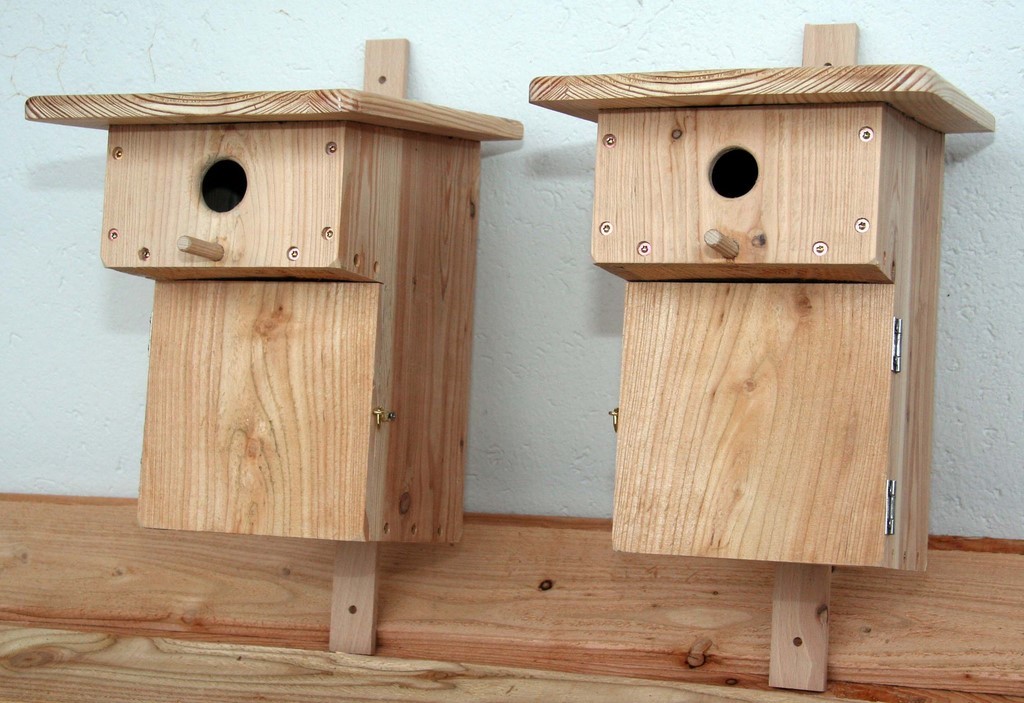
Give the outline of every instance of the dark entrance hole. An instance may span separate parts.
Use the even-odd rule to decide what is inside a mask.
[[[712,186],[717,193],[726,198],[738,198],[748,193],[755,185],[758,179],[759,171],[757,161],[751,153],[744,149],[737,147],[733,147],[722,152],[713,162],[710,171],[710,178]]]
[[[219,212],[227,212],[235,208],[244,198],[247,188],[247,179],[245,171],[241,165],[231,159],[224,159],[214,163],[206,172],[203,177],[201,186],[202,196],[205,203],[210,209]]]

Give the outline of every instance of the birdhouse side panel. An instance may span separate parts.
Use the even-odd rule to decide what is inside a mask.
[[[882,165],[883,195],[880,209],[881,225],[894,233],[895,315],[901,320],[900,373],[894,373],[891,414],[893,421],[890,448],[891,477],[895,482],[894,540],[889,543],[888,563],[895,568],[923,570],[926,566],[929,519],[929,502],[934,408],[935,356],[940,258],[942,197],[944,162],[944,136],[891,109],[886,109],[885,130],[892,144]]]
[[[480,146],[478,142],[407,132],[402,139],[399,223],[393,278],[385,280],[385,297],[394,296],[386,309],[394,312],[382,322],[394,341],[391,368],[394,407],[398,416],[387,435],[387,466],[382,519],[389,529],[378,536],[385,541],[449,542],[461,540],[473,326],[473,313],[480,170]]]
[[[625,110],[602,112],[599,119],[592,246],[595,263],[630,280],[796,279],[830,281],[890,282],[891,235],[877,226],[880,160],[884,146],[881,105]],[[728,242],[720,251],[707,243],[710,236]]]
[[[882,566],[885,551],[884,516],[889,459],[890,359],[894,287],[847,284],[631,283],[627,285],[613,533],[615,548],[622,551],[777,561]]]
[[[106,267],[160,279],[251,277],[280,277],[366,280],[339,261],[337,233],[341,208],[345,124],[327,122],[148,126],[143,124],[110,127],[101,252]],[[183,237],[191,238],[194,248],[184,247]]]
[[[140,524],[147,527],[339,540],[365,540],[369,520],[367,498],[370,437],[374,423],[371,400],[373,387],[380,284],[368,283],[228,281],[158,282],[155,297],[139,505]]]

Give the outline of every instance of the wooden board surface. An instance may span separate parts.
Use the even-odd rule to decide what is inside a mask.
[[[612,552],[609,521],[471,515],[459,545],[382,545],[378,654],[675,680],[761,686],[767,683],[773,565],[721,560],[630,555]],[[143,530],[134,525],[134,502],[9,496],[0,501],[0,621],[36,626],[308,648],[326,650],[334,547],[330,542]],[[1024,545],[988,540],[982,546],[1002,552],[932,551],[928,573],[838,568],[832,582],[830,691],[837,695],[905,703],[917,700],[981,701],[1024,691]],[[709,638],[712,643],[699,667],[686,663],[692,648]],[[978,549],[977,542],[946,538],[937,543]]]
[[[935,368],[944,158],[944,136],[894,112],[886,115],[884,130],[894,147],[883,157],[881,181],[880,226],[893,232],[895,245],[893,259],[895,285],[894,314],[903,320],[901,372],[893,375],[890,415],[893,420],[890,442],[890,478],[896,480],[895,536],[888,547],[890,554],[887,561],[902,568],[921,569],[926,567],[934,398]]]
[[[508,119],[458,110],[380,94],[347,89],[300,91],[77,95],[30,96],[25,105],[26,120],[99,128],[121,124],[144,124],[153,125],[252,122],[278,122],[343,121],[384,126],[479,141],[522,139],[522,123]]]
[[[349,256],[342,256],[343,238],[333,236],[349,213],[342,203],[344,179],[361,177],[348,168],[343,146],[352,138],[343,123],[202,126],[113,126],[109,134],[100,255],[106,267],[159,279],[244,277],[261,278],[314,274],[323,279],[369,280],[368,272],[355,269]],[[221,161],[233,161],[245,172],[246,190],[238,205],[225,212],[215,211],[204,202],[202,183],[210,168]],[[177,241],[183,235],[218,243],[226,253],[216,262],[178,250]]]
[[[856,65],[858,60],[859,28],[857,24],[845,24],[805,25],[804,34],[802,65],[806,67],[813,66],[824,67]]]
[[[887,566],[883,531],[888,457],[890,372],[893,287],[849,284],[681,283],[629,283],[626,294],[614,517],[615,548],[631,552],[847,565]]]
[[[381,285],[373,283],[230,281],[160,282],[155,291],[140,492],[140,523],[152,527],[343,540],[366,540],[367,521],[374,518],[368,484],[378,317]]]
[[[185,701],[248,703],[254,700],[272,700],[276,703],[334,703],[338,701],[416,701],[441,703],[497,700],[513,702],[566,701],[593,703],[628,701],[691,703],[781,703],[792,699],[782,693],[688,683],[643,681],[606,676],[582,675],[479,665],[353,656],[251,646],[187,642],[154,638],[0,627],[0,701],[23,703],[127,702],[178,703]]]
[[[832,567],[828,565],[816,565],[780,563],[776,565],[773,594],[769,683],[772,687],[816,691],[824,691],[827,686],[830,590]]]
[[[931,128],[944,133],[995,131],[995,119],[991,114],[928,67],[914,65],[860,65],[854,66],[716,70],[701,71],[538,77],[530,83],[530,103],[596,122],[599,111],[621,109],[853,103],[876,102],[886,103]]]
[[[600,114],[596,164],[592,252],[595,262],[610,270],[661,276],[668,280],[736,279],[761,280],[768,278],[870,282],[891,282],[892,232],[878,226],[861,233],[855,226],[858,218],[877,223],[880,157],[890,147],[882,128],[886,107],[879,105],[847,105],[825,110],[819,106],[706,110],[617,110]],[[737,148],[745,150],[757,162],[753,169],[723,166],[727,176],[752,174],[756,180],[749,191],[738,197],[724,197],[715,190],[711,175],[721,156]],[[704,243],[704,234],[714,229],[739,243],[739,255],[727,260]],[[873,127],[875,135],[869,142],[859,138],[863,127]],[[824,255],[814,252],[818,241],[827,245]]]
[[[374,654],[376,647],[377,595],[379,582],[377,565],[379,548],[377,542],[337,542],[335,552],[331,606],[331,619],[329,649],[334,652],[369,655]]]

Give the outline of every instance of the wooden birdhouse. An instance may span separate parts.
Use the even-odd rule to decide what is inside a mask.
[[[920,66],[856,66],[856,25],[808,27],[803,68],[549,77],[532,81],[531,103],[598,122],[592,250],[597,265],[628,280],[625,306],[613,529],[614,547],[621,551],[778,562],[771,684],[797,688],[824,688],[829,574],[833,565],[924,569],[926,558],[944,133],[993,131],[993,117],[932,71]]]
[[[156,279],[138,518],[144,527],[339,540],[331,647],[353,652],[372,653],[376,542],[456,542],[461,530],[481,140],[521,139],[519,122],[406,100],[407,41],[367,42],[365,89],[260,93],[53,96],[28,99],[27,119],[109,129],[101,251],[106,267]]]

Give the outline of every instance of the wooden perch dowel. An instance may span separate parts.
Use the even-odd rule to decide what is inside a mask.
[[[712,229],[704,233],[704,241],[708,246],[727,259],[734,259],[739,254],[740,248],[738,242],[734,239],[723,234],[716,230]]]
[[[178,250],[185,253],[194,255],[214,261],[220,261],[224,255],[224,248],[219,244],[185,235],[177,239],[177,246]]]

